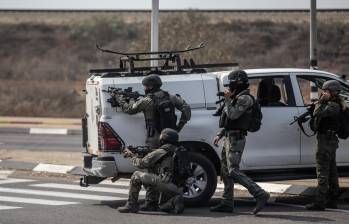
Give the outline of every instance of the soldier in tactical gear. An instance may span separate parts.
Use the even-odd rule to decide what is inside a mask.
[[[159,205],[159,210],[167,212],[174,212],[175,214],[182,213],[184,209],[183,191],[174,184],[172,182],[173,171],[172,156],[178,146],[178,134],[176,130],[166,128],[162,131],[160,137],[160,141],[162,145],[159,149],[156,149],[143,158],[139,158],[131,152],[126,150],[123,155],[131,157],[132,164],[139,169],[149,169],[154,170],[154,173],[137,171],[133,173],[130,183],[130,187],[128,200],[125,206],[118,208],[119,212],[124,213],[136,213],[139,211],[138,202],[138,197],[142,186],[150,186],[166,195],[166,198],[171,198],[164,203]]]
[[[229,88],[226,89],[224,93],[225,101],[225,107],[222,114],[220,124],[222,128],[221,130],[214,139],[214,145],[218,146],[220,140],[224,135],[225,139],[221,157],[221,162],[222,166],[221,173],[224,185],[224,191],[223,198],[219,204],[209,209],[214,212],[234,212],[234,198],[233,194],[234,190],[234,183],[237,182],[245,187],[256,199],[257,203],[253,213],[256,214],[263,208],[269,199],[270,195],[248,177],[244,173],[240,171],[239,166],[245,145],[248,127],[251,120],[251,109],[254,103],[254,98],[249,93],[248,87],[249,87],[248,77],[245,71],[241,70],[230,72],[228,77],[229,81]]]
[[[325,207],[332,208],[337,208],[337,199],[340,191],[339,187],[337,170],[336,159],[336,151],[339,141],[336,133],[339,129],[340,123],[339,116],[342,109],[344,110],[347,106],[344,100],[339,95],[341,88],[341,84],[337,81],[331,80],[325,82],[322,87],[323,91],[313,111],[313,128],[317,133],[317,142],[318,140],[316,155],[316,162],[317,164],[316,169],[318,182],[316,199],[313,203],[306,205],[306,209],[311,210],[324,210]]]
[[[146,96],[133,103],[128,101],[127,99],[121,96],[118,96],[118,101],[123,112],[130,114],[135,114],[143,111],[147,132],[146,145],[153,149],[160,147],[159,136],[163,128],[172,128],[180,131],[191,118],[191,107],[178,95],[172,95],[161,89],[162,83],[161,79],[157,74],[152,74],[145,77],[142,82]],[[150,187],[146,189],[146,197],[145,204],[141,206],[141,210],[156,210],[159,194]],[[170,110],[173,110],[167,118],[161,119],[158,110],[159,104],[163,105],[168,102]],[[178,124],[176,124],[176,118],[173,118],[174,114],[174,108],[178,109],[182,113]],[[171,125],[166,127],[169,123]]]

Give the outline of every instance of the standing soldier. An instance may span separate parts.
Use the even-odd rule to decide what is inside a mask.
[[[179,132],[190,119],[191,117],[191,107],[178,95],[172,95],[161,89],[162,81],[158,75],[152,74],[144,78],[142,82],[146,96],[143,98],[133,103],[128,101],[127,99],[121,96],[116,96],[122,111],[129,114],[136,114],[140,112],[144,113],[145,123],[147,132],[146,143],[151,149],[159,148],[159,135],[164,128],[171,128],[176,130]],[[145,204],[140,207],[141,211],[153,211],[158,209],[158,203],[159,193],[153,190],[151,186],[146,188],[146,195]],[[175,114],[175,108],[182,112],[178,124],[176,124],[177,118]]]
[[[318,142],[316,154],[316,162],[317,164],[316,169],[318,182],[316,199],[313,203],[306,205],[306,209],[311,210],[323,210],[327,207],[332,208],[337,208],[337,203],[336,201],[339,194],[339,187],[336,160],[336,150],[338,147],[339,140],[336,134],[338,132],[340,125],[339,114],[340,116],[340,111],[346,107],[346,103],[339,95],[341,88],[341,84],[337,81],[331,80],[325,82],[323,85],[323,91],[321,94],[319,101],[315,106],[313,114],[313,130],[317,130],[317,140]]]
[[[224,185],[224,191],[223,198],[219,204],[209,209],[213,212],[234,212],[234,182],[237,182],[247,188],[250,194],[254,196],[257,202],[256,206],[252,213],[256,214],[264,207],[270,197],[269,193],[265,191],[242,172],[239,168],[239,166],[245,145],[247,132],[252,118],[252,108],[256,100],[250,95],[248,87],[249,87],[247,72],[241,70],[230,72],[228,77],[229,81],[229,88],[225,89],[224,93],[225,101],[225,107],[222,114],[220,124],[221,130],[214,139],[214,143],[217,147],[220,140],[224,135],[225,139],[221,157],[222,168],[221,173]]]
[[[131,157],[132,163],[134,166],[140,169],[151,169],[157,171],[154,173],[135,171],[131,177],[128,201],[125,206],[118,208],[119,212],[124,213],[138,213],[138,197],[142,186],[151,186],[156,190],[166,194],[166,198],[170,198],[168,201],[160,205],[160,210],[167,212],[182,213],[184,209],[184,203],[182,195],[183,194],[182,190],[172,183],[174,165],[172,157],[178,146],[178,133],[172,129],[166,128],[161,133],[160,137],[161,147],[148,154],[143,158],[139,158],[131,152],[126,150],[124,153],[125,156]]]

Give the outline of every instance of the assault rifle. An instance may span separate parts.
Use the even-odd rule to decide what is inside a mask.
[[[146,156],[146,155],[152,151],[153,150],[149,148],[151,147],[145,146],[130,146],[132,145],[126,147],[126,149],[121,153],[123,154],[125,158],[130,157],[131,154],[134,154],[138,156],[136,157],[142,158]]]
[[[315,107],[315,103],[313,103],[306,108],[306,112],[297,117],[297,116],[294,117],[294,121],[293,121],[288,125],[292,125],[297,122],[298,125],[302,132],[308,137],[310,137],[316,134],[316,132],[312,135],[306,133],[304,129],[303,124],[304,123],[308,121],[312,118]]]
[[[133,87],[129,87],[125,89],[112,87],[108,87],[108,89],[106,90],[102,90],[102,92],[107,92],[112,97],[106,101],[111,104],[112,107],[118,107],[120,106],[115,96],[120,95],[118,96],[123,96],[128,100],[132,99],[134,100],[138,100],[140,96],[141,97],[143,97],[146,95],[141,94],[137,91],[133,91]]]
[[[219,104],[223,103],[216,111],[212,116],[221,116],[225,106],[224,100],[226,99],[222,98],[224,99],[221,99],[215,102],[217,104]],[[224,97],[224,92],[218,92],[216,95],[219,97]]]

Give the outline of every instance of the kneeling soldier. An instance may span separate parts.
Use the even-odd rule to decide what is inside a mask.
[[[140,169],[154,170],[154,173],[135,171],[131,177],[128,201],[125,206],[119,208],[118,211],[122,213],[137,213],[139,209],[138,200],[139,195],[142,185],[146,187],[152,187],[165,195],[169,200],[159,206],[161,211],[178,213],[182,213],[184,209],[184,203],[182,195],[183,194],[182,189],[178,188],[172,181],[173,173],[173,163],[172,156],[177,148],[178,146],[178,139],[179,137],[177,131],[168,128],[161,131],[160,140],[161,147],[148,154],[143,158],[139,158],[129,150],[125,150],[124,155],[130,157],[134,166]]]

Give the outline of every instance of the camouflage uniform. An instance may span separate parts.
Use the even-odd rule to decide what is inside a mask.
[[[318,141],[316,155],[316,168],[318,184],[317,191],[316,203],[321,206],[324,206],[327,200],[335,200],[339,193],[339,187],[337,170],[336,159],[336,150],[338,146],[339,141],[336,132],[339,127],[339,121],[338,117],[341,109],[340,102],[338,101],[330,101],[326,102],[323,102],[316,105],[313,115],[314,115],[316,128],[318,130],[317,139]]]
[[[135,102],[127,102],[126,98],[120,97],[118,99],[122,111],[132,115],[141,112],[145,113],[144,114],[147,133],[146,143],[150,148],[155,149],[160,146],[159,137],[160,133],[156,130],[154,122],[155,120],[154,116],[155,114],[155,107],[154,103],[152,99],[154,95],[161,98],[165,95],[164,91],[160,90],[154,93],[149,93],[146,97],[142,98]],[[189,105],[178,95],[170,95],[170,99],[173,104],[178,110],[182,112],[178,125],[179,130],[190,120],[191,116],[191,109]],[[148,186],[150,187],[146,187],[146,203],[151,204],[157,204],[159,193],[153,189],[151,185]],[[149,172],[153,172],[152,170],[148,170]]]
[[[265,191],[261,188],[241,171],[240,172],[239,166],[243,152],[245,147],[246,139],[245,137],[247,133],[246,130],[228,130],[224,127],[218,134],[219,138],[225,136],[224,144],[221,157],[221,174],[224,184],[224,191],[222,203],[229,206],[233,208],[234,202],[234,182],[237,182],[246,188],[254,197],[258,197],[264,195]],[[226,99],[224,111],[230,120],[237,120],[247,113],[250,113],[250,109],[253,104],[253,100],[249,94],[249,90],[244,90],[236,97],[235,102],[231,99],[227,100]]]
[[[182,195],[182,190],[175,185],[171,181],[171,176],[173,171],[173,167],[171,153],[175,151],[176,146],[170,144],[166,144],[150,153],[143,158],[132,157],[131,161],[134,166],[140,169],[151,169],[157,172],[152,173],[137,171],[131,177],[129,193],[128,204],[131,206],[137,206],[139,193],[142,185],[146,186],[151,187],[155,190],[164,193],[168,196],[173,199],[176,195]]]
[[[161,90],[154,93],[147,94],[147,96],[133,103],[131,102],[127,102],[126,98],[120,97],[118,99],[121,108],[123,112],[130,114],[135,114],[141,112],[145,113],[144,114],[147,132],[147,136],[146,143],[150,148],[158,148],[160,144],[159,143],[159,137],[160,133],[156,130],[154,122],[155,120],[154,116],[155,112],[155,107],[154,103],[152,99],[153,95],[162,98],[165,93]],[[176,108],[182,112],[178,125],[179,129],[180,129],[190,120],[191,116],[191,110],[189,105],[178,95],[170,95],[170,99],[173,104]]]

